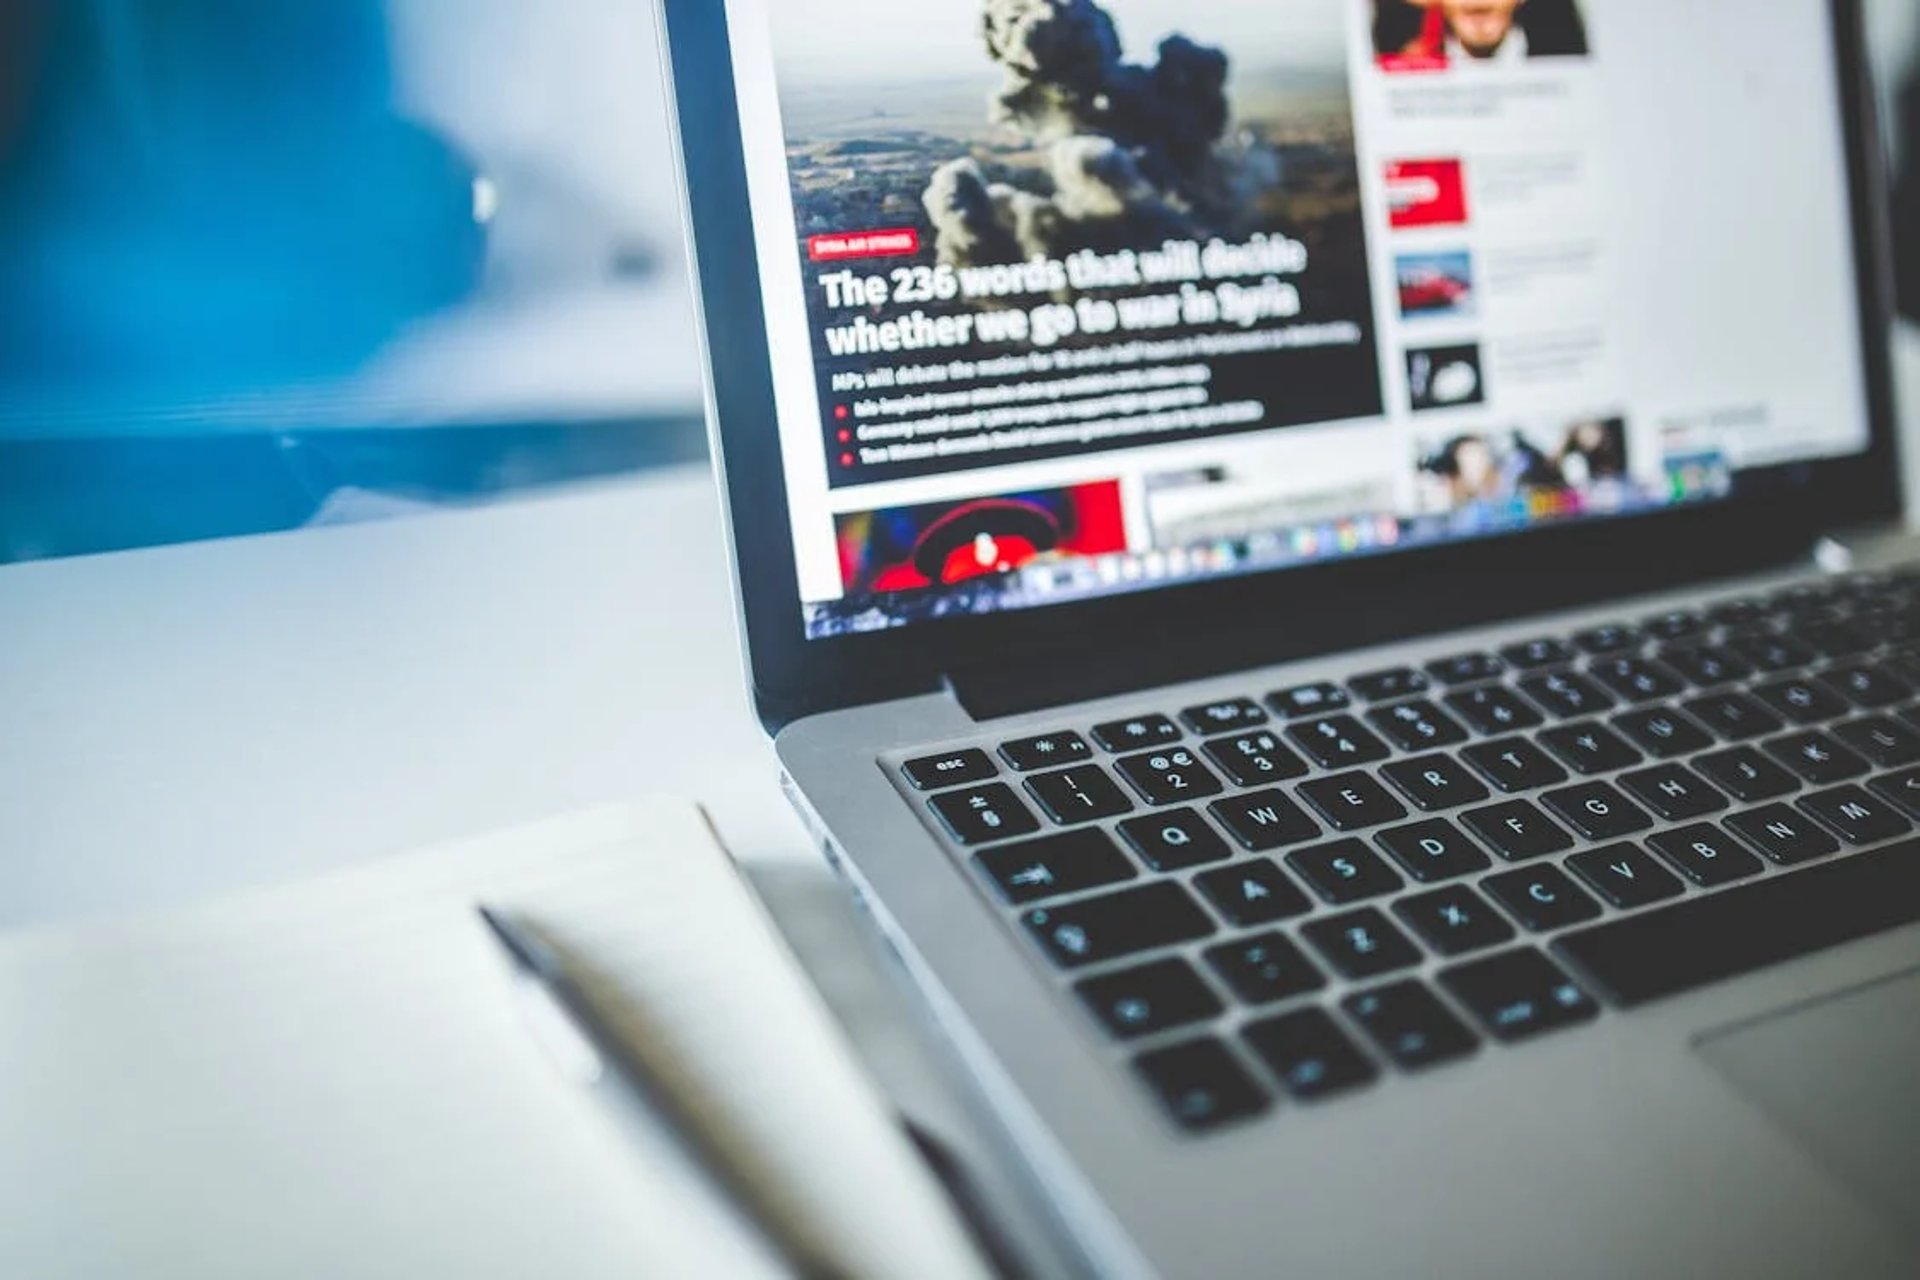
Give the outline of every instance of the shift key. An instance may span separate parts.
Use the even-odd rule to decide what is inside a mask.
[[[1008,903],[1021,904],[1132,880],[1138,874],[1130,860],[1103,831],[1093,828],[1082,828],[1057,835],[1000,846],[977,855],[975,860]]]
[[[1178,885],[1163,882],[1052,907],[1032,909],[1023,915],[1024,924],[1056,962],[1065,968],[1074,968],[1154,948],[1173,945],[1211,934],[1215,930],[1208,916],[1191,895]]]

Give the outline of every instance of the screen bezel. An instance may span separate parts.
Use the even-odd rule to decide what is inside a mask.
[[[1860,355],[1872,441],[1862,455],[1741,472],[1732,497],[1716,503],[1209,581],[1023,611],[941,620],[876,633],[808,640],[804,630],[726,14],[721,0],[658,0],[666,78],[681,167],[700,334],[706,355],[710,432],[727,517],[739,610],[756,708],[770,726],[822,711],[930,691],[990,656],[1018,653],[1044,672],[1050,659],[1100,637],[1103,655],[1135,641],[1151,646],[1170,634],[1219,637],[1235,653],[1249,635],[1295,639],[1304,630],[1318,649],[1562,607],[1781,559],[1809,546],[1821,530],[1891,519],[1901,510],[1887,340],[1891,323],[1883,168],[1858,0],[1828,0],[1836,37],[1862,335]],[[1338,612],[1366,622],[1352,628],[1288,625]],[[1392,592],[1391,618],[1366,605]],[[1296,643],[1270,649],[1275,661],[1301,651]]]

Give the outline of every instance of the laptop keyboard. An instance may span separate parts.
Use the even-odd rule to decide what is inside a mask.
[[[1488,1042],[1518,1042],[1592,1022],[1608,1004],[1623,1009],[1920,918],[1920,679],[1920,570],[1844,578],[1433,662],[1248,696],[905,760],[898,773],[1005,906],[1012,923],[1180,1127],[1202,1132],[1262,1114],[1281,1097],[1313,1102],[1376,1086],[1389,1075],[1471,1058]]]

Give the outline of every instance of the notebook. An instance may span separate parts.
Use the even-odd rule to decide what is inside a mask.
[[[0,1272],[11,1279],[389,1277],[763,1277],[786,1273],[714,1203],[667,1134],[621,1130],[556,1071],[522,1021],[507,961],[474,912],[478,900],[524,915],[565,946],[623,1012],[621,1029],[681,1065],[680,1085],[721,1139],[744,1148],[827,1253],[857,1280],[982,1280],[986,1273],[961,1226],[757,903],[692,805],[665,800],[596,811],[161,917],[28,933],[0,939]]]

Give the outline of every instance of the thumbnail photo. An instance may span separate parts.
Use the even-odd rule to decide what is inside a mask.
[[[1431,318],[1467,318],[1475,314],[1475,280],[1471,254],[1464,250],[1442,252],[1398,254],[1395,259],[1399,312],[1403,320]]]
[[[1585,58],[1590,52],[1585,21],[1577,0],[1373,0],[1373,39],[1379,66],[1390,72],[1440,71],[1457,66],[1516,64],[1539,58]]]
[[[1401,160],[1388,163],[1384,169],[1390,227],[1399,230],[1427,227],[1460,226],[1469,221],[1463,161],[1455,158]]]
[[[1477,344],[1411,349],[1405,353],[1411,410],[1418,412],[1480,404],[1486,400],[1481,351]]]
[[[1119,481],[1106,481],[1071,487],[838,516],[836,526],[843,582],[848,595],[889,593],[957,583],[1012,572],[1047,561],[1120,552],[1127,549]]]
[[[1423,448],[1418,464],[1420,510],[1428,514],[1528,502],[1544,513],[1580,509],[1585,501],[1598,500],[1627,481],[1628,463],[1625,423],[1619,418],[1579,420],[1554,431],[1469,432],[1446,437]]]

